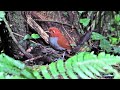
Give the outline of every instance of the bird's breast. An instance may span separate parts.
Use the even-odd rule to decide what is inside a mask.
[[[58,44],[58,38],[56,37],[51,37],[49,38],[50,44],[53,48],[57,50],[61,50],[61,51],[66,49],[62,47]]]

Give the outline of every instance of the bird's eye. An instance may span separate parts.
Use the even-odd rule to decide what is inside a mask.
[[[55,33],[54,29],[53,31],[52,29],[52,33]]]

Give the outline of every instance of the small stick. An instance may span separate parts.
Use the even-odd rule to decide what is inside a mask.
[[[24,62],[33,61],[42,57],[43,56],[36,56],[38,57],[31,58],[24,61]]]
[[[32,19],[30,15],[27,15],[27,22],[29,25],[30,26],[37,32],[38,32],[39,35],[44,39],[47,44],[49,43],[49,35],[43,30],[41,26],[40,26]]]

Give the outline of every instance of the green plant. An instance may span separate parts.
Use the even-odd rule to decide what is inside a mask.
[[[93,54],[93,52],[89,53],[90,52],[81,52],[70,58],[64,62],[63,60],[59,60],[56,62],[52,62],[51,64],[47,65],[41,65],[43,66],[37,65],[39,66],[36,65],[32,67],[27,66],[23,63],[8,56],[3,53],[0,56],[0,78],[7,79],[44,79],[57,79],[61,78],[68,79],[76,79],[80,78],[85,79],[97,79],[102,78],[107,76],[112,75],[114,79],[116,79],[120,78],[120,74],[119,73],[113,66],[120,63],[120,57],[108,54],[106,54],[103,52],[102,52],[97,55]],[[112,31],[112,35],[109,35],[109,32],[105,33],[105,36],[107,33],[107,37],[104,36],[98,33],[93,32],[92,35],[92,40],[100,40],[100,44],[99,46],[104,50],[108,52],[111,52],[120,53],[120,47],[114,46],[120,42],[120,33],[119,29],[120,21],[120,16],[119,14],[115,14],[113,19],[115,19],[112,22],[113,25],[110,26],[110,34]],[[100,12],[94,13],[93,15],[93,12],[88,12],[89,13],[84,16],[83,17],[88,17],[79,19],[78,17],[78,21],[88,30],[92,29],[92,30],[96,27],[97,29],[97,25],[101,25],[99,26],[102,27],[104,26],[103,22],[105,19],[100,16],[99,17]],[[37,39],[41,37],[37,34],[33,34],[31,35],[27,34],[24,38],[23,40],[30,39]],[[5,12],[4,11],[0,11],[0,21],[2,21],[6,22],[5,16]],[[88,13],[84,11],[78,11],[78,12],[81,18],[83,13]],[[100,31],[104,33],[104,29],[105,30],[107,29],[101,28],[101,30],[103,29],[103,31],[102,31]],[[104,11],[103,14],[101,13],[102,16],[105,17]],[[88,26],[89,23],[92,23],[91,26]],[[67,15],[66,11],[63,15]],[[82,27],[80,30],[81,33],[82,29]],[[100,17],[101,17],[101,19],[97,18]],[[8,24],[5,25],[8,26]],[[102,23],[97,23],[100,22]]]
[[[115,53],[120,53],[120,47],[114,46],[113,49]]]
[[[108,37],[104,37],[103,35],[100,34],[95,32],[92,32],[91,38],[92,38],[92,40],[99,40],[100,41],[100,45],[99,45],[101,49],[105,50],[106,51],[108,52],[120,53],[119,51],[120,47],[115,47],[114,45],[118,44],[119,43],[119,39],[115,37],[109,36]],[[106,39],[109,38],[109,41]],[[118,48],[116,49],[116,48]],[[113,50],[112,50],[113,49]],[[118,49],[118,50],[117,50]]]
[[[3,20],[5,16],[5,12],[4,11],[0,11],[0,25],[2,20],[3,22]]]
[[[78,11],[80,15],[81,14],[86,11]]]
[[[102,35],[98,33],[94,32],[93,31],[91,36],[92,40],[100,40],[100,45],[98,46],[102,47],[100,48],[108,52],[112,52],[112,47],[110,43],[107,39],[107,37],[105,37]]]
[[[61,76],[66,79],[69,78],[76,79],[80,78],[78,77],[85,79],[95,78],[99,78],[103,76],[102,75],[101,73],[105,73],[107,74],[111,72],[113,72],[115,74],[115,78],[120,78],[120,76],[117,71],[110,66],[111,65],[113,65],[119,62],[120,64],[120,57],[111,56],[108,54],[105,55],[105,52],[101,53],[97,56],[92,53],[85,52],[81,52],[83,53],[80,53],[76,55],[71,58],[69,58],[64,64],[63,60],[59,60],[55,63],[51,63],[48,67],[44,66],[41,67],[39,72],[41,71],[43,76],[47,79],[54,78],[52,77],[56,78],[60,78],[57,76]],[[111,57],[113,58],[115,59],[111,59]],[[51,73],[52,75],[49,74]]]
[[[114,17],[114,20],[116,24],[120,25],[120,15],[118,14],[117,13]]]
[[[109,42],[110,40],[111,44],[115,45],[119,43],[119,39],[115,37],[109,37]]]
[[[0,11],[0,21],[4,21],[3,20],[5,16],[5,12],[4,11]]]
[[[82,23],[85,28],[88,24],[89,24],[90,20],[89,18],[83,18],[85,19],[80,19],[80,23]]]
[[[23,40],[32,39],[30,35],[31,34],[26,34],[23,39]]]
[[[37,39],[41,37],[39,36],[41,35],[37,34],[34,33],[30,35],[28,34],[24,36],[23,40],[32,39]]]
[[[103,52],[97,55],[93,54],[93,52],[89,53],[90,52],[81,52],[70,58],[65,62],[62,61],[64,60],[58,60],[57,62],[53,62],[50,64],[46,66],[45,65],[41,66],[33,66],[32,68],[27,66],[24,65],[26,64],[19,62],[21,61],[14,60],[14,59],[7,56],[8,55],[2,54],[0,56],[0,77],[3,78],[12,78],[17,79],[15,78],[24,79],[28,79],[26,78],[33,79],[43,79],[41,78],[50,79],[61,79],[59,78],[67,79],[71,78],[72,79],[76,79],[80,78],[85,79],[96,79],[104,77],[106,74],[106,76],[112,73],[114,77],[112,78],[116,79],[120,78],[120,75],[118,71],[111,66],[114,65],[115,65],[120,63],[120,58],[119,56],[109,55],[111,54],[106,54]]]
[[[31,34],[31,38],[36,39],[40,38],[40,35],[38,34],[33,34],[35,33]]]
[[[68,16],[68,12],[64,11],[63,14],[66,16]]]
[[[15,60],[12,58],[8,56],[3,53],[0,55],[0,71],[2,76],[5,75],[4,78],[8,77],[15,78],[13,76],[15,76],[16,78],[16,76],[20,78],[27,78],[32,79],[33,78],[34,79],[35,78],[33,74],[29,72],[33,71],[29,68],[25,66],[25,64],[17,60]],[[11,75],[12,74],[12,77]]]

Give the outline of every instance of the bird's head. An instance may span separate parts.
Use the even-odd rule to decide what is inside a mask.
[[[54,27],[50,27],[49,30],[50,37],[58,37],[62,34],[60,30],[58,28]]]

